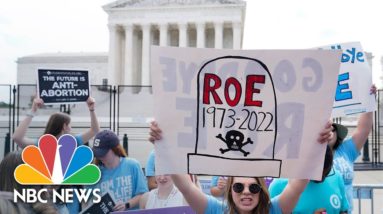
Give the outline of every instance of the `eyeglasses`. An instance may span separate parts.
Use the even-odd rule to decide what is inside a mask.
[[[245,187],[243,183],[234,183],[232,187],[233,191],[237,193],[241,193],[243,192]],[[250,192],[253,194],[256,194],[260,192],[261,190],[261,189],[260,185],[256,184],[250,184],[249,188],[248,186]]]

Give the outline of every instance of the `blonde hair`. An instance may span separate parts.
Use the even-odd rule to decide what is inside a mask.
[[[260,186],[262,190],[258,193],[259,195],[259,201],[255,208],[254,208],[252,213],[255,214],[260,214],[269,213],[270,205],[270,198],[267,186],[265,182],[264,178],[260,178],[254,177],[254,178]],[[225,198],[227,202],[228,208],[228,212],[229,214],[233,214],[237,213],[237,209],[235,204],[233,200],[233,196],[231,192],[234,180],[234,177],[228,177],[228,182],[226,186]]]

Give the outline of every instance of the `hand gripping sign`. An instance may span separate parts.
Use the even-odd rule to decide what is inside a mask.
[[[239,56],[226,56],[211,60],[204,64],[198,72],[197,85],[197,130],[195,148],[195,153],[188,153],[188,172],[194,174],[220,174],[222,170],[217,167],[218,171],[211,170],[211,167],[204,167],[208,163],[215,166],[228,166],[234,163],[242,166],[245,168],[267,168],[266,176],[280,177],[281,160],[274,159],[274,150],[271,158],[261,154],[272,141],[275,145],[277,129],[277,100],[273,80],[266,65],[257,59]],[[234,61],[238,62],[237,69],[224,76],[218,74],[219,71],[213,68],[220,67],[222,71]],[[207,137],[207,145],[209,154],[204,153],[199,151],[200,144],[199,139],[199,135]],[[232,177],[238,174],[235,171],[229,171],[224,174]]]

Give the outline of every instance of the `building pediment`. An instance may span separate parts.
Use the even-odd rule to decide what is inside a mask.
[[[180,6],[195,5],[219,5],[238,4],[242,4],[246,3],[242,0],[119,0],[108,4],[103,7],[106,10],[110,9],[125,8],[135,8],[156,7]]]

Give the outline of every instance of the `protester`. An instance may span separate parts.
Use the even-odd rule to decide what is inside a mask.
[[[101,173],[101,180],[96,184],[87,188],[96,188],[101,189],[101,194],[109,193],[114,200],[116,204],[113,211],[121,211],[129,209],[138,209],[139,201],[143,193],[148,192],[148,189],[146,184],[146,180],[141,167],[138,161],[132,158],[128,158],[125,151],[121,145],[118,137],[112,130],[103,130],[96,135],[94,141],[92,150],[95,158],[95,164],[99,166]]]
[[[287,186],[281,194],[275,197],[270,199],[266,184],[263,178],[233,177],[229,178],[226,191],[227,193],[225,198],[226,204],[214,197],[205,195],[201,190],[192,185],[188,175],[172,175],[172,178],[175,184],[180,190],[191,207],[198,213],[215,213],[220,214],[225,212],[230,213],[236,213],[240,214],[247,213],[257,213],[261,214],[268,213],[290,213],[293,209],[300,196],[308,182],[308,179],[291,179]],[[152,122],[150,129],[150,140],[153,142],[162,138],[162,132],[156,123]],[[318,141],[324,143],[328,141],[331,130],[331,123],[328,123],[320,135]]]
[[[12,175],[18,165],[23,164],[23,162],[20,151],[17,151],[8,153],[0,163],[0,213],[7,213],[11,214],[16,213],[31,213],[50,214],[59,213],[57,207],[49,199],[46,204],[39,201],[32,203],[23,203],[20,199],[16,202],[14,202],[14,197],[13,192],[17,190],[20,194],[23,188],[26,189],[34,189],[37,191],[41,188],[36,185],[31,186],[23,185],[19,184]],[[40,196],[45,199],[49,198],[49,196],[44,194]]]
[[[38,141],[37,139],[31,139],[26,137],[26,133],[29,126],[33,118],[37,114],[37,110],[45,104],[41,98],[34,98],[32,106],[31,111],[27,114],[25,118],[15,130],[12,136],[12,138],[19,147],[23,148],[29,145],[37,145]],[[50,134],[56,137],[57,139],[61,136],[65,134],[71,134],[71,124],[70,126],[71,119],[69,115],[61,112],[58,112],[51,115],[46,125],[45,129],[44,134]],[[78,145],[81,145],[87,142],[99,132],[100,130],[99,124],[96,116],[95,109],[95,101],[93,97],[89,97],[86,102],[90,112],[91,124],[91,128],[85,132],[81,134],[75,136]]]
[[[31,139],[26,137],[26,133],[31,122],[33,118],[37,113],[38,109],[43,107],[44,101],[40,98],[35,98],[33,101],[31,110],[24,119],[15,130],[12,136],[12,138],[17,145],[21,148],[24,148],[29,145],[38,145],[38,139]],[[45,129],[44,134],[50,134],[54,136],[58,139],[61,136],[65,134],[71,134],[71,124],[70,126],[71,119],[69,115],[61,112],[58,112],[51,115],[46,125]],[[91,127],[86,132],[74,136],[77,142],[78,146],[83,144],[87,142],[93,137],[100,131],[99,125],[95,111],[95,101],[93,97],[89,97],[86,102],[90,113],[91,123]],[[73,203],[67,203],[66,205],[68,208],[70,213],[78,213],[80,210],[80,204],[75,196]]]
[[[155,178],[158,187],[146,193],[141,197],[140,202],[140,209],[148,209],[159,208],[172,207],[183,206],[187,205],[181,192],[175,187],[170,175],[156,175]]]
[[[362,114],[359,116],[356,129],[353,132],[350,138],[345,139],[348,132],[347,128],[340,124],[333,123],[333,135],[329,143],[334,152],[334,168],[339,171],[343,178],[345,186],[347,199],[349,203],[349,213],[352,213],[353,205],[353,191],[354,167],[354,163],[360,154],[360,152],[364,145],[367,141],[369,135],[373,124],[373,112],[368,112]],[[376,94],[376,86],[372,85],[370,90],[370,94]]]
[[[324,209],[328,213],[335,213],[339,214],[343,213],[347,213],[348,207],[349,205],[346,198],[344,184],[341,175],[337,171],[332,168],[333,158],[333,154],[331,149],[328,145],[326,149],[325,158],[323,172],[321,181],[310,181],[305,189],[302,194],[296,206],[293,211],[293,213],[314,213],[318,210]],[[269,188],[271,198],[274,197],[282,193],[284,189],[288,183],[288,179],[274,179]]]
[[[227,177],[221,176],[212,176],[211,182],[211,186],[210,191],[211,195],[212,195],[219,198],[224,196],[226,188],[227,182]]]

